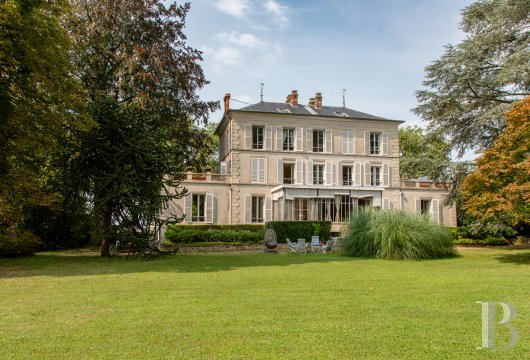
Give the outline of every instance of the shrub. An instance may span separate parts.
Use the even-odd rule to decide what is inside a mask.
[[[5,234],[0,234],[0,256],[12,257],[19,256],[30,255],[34,253],[37,249],[38,245],[38,239],[35,235],[28,231],[24,231],[20,232],[16,230],[12,229],[7,229]]]
[[[461,238],[456,240],[454,244],[460,245],[483,246],[501,246],[510,245],[509,241],[502,237],[488,237],[484,239],[477,239]]]
[[[457,254],[453,244],[450,231],[446,228],[430,221],[429,217],[407,213],[397,210],[380,211],[376,209],[368,208],[360,211],[358,216],[351,221],[346,237],[342,240],[342,248],[344,253],[349,256],[378,258],[383,259],[399,259],[416,260],[448,257]]]
[[[258,228],[254,227],[253,231],[246,230],[246,227],[239,227],[239,231],[237,226],[226,226],[224,230],[218,226],[200,225],[177,225],[166,229],[165,238],[172,243],[177,244],[213,243],[219,244],[248,243],[259,243],[263,241],[263,224]]]
[[[267,227],[271,227],[276,233],[278,243],[286,243],[286,239],[288,238],[295,241],[299,238],[303,238],[310,241],[312,235],[318,235],[322,241],[326,241],[330,239],[331,221],[271,221],[266,224]]]

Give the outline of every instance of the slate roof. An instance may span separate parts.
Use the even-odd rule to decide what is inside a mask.
[[[261,102],[239,109],[235,109],[231,111],[256,112],[260,112],[280,114],[288,114],[321,116],[325,116],[339,118],[350,118],[361,119],[380,120],[397,121],[384,118],[357,111],[352,109],[341,107],[323,106],[320,108],[310,105],[299,104],[296,108],[287,103],[269,102]]]

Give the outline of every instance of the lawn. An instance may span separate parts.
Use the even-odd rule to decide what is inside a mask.
[[[43,253],[24,259],[0,259],[0,358],[5,359],[310,359],[524,359],[530,352],[530,250],[484,249],[466,249],[456,258],[421,262],[356,259],[337,255],[247,254],[197,255],[176,254],[152,261],[103,259],[87,253],[67,252]],[[497,326],[497,350],[476,350],[481,344],[481,305],[474,302],[488,300],[511,302],[519,313],[512,323],[521,338],[513,349],[501,348],[510,340],[509,331],[501,326]]]

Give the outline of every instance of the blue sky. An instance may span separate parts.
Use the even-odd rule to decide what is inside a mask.
[[[461,10],[473,2],[468,0],[277,0],[192,0],[185,31],[189,45],[204,51],[203,69],[210,84],[200,93],[203,100],[221,100],[225,92],[231,93],[233,99],[254,103],[260,100],[260,83],[264,83],[264,100],[282,102],[292,89],[298,90],[300,102],[304,103],[317,92],[322,92],[324,105],[342,105],[342,89],[346,89],[346,107],[379,116],[407,121],[407,125],[426,125],[409,110],[416,106],[415,91],[421,88],[425,66],[440,57],[444,50],[444,44],[461,42],[465,35],[459,28]],[[218,112],[211,116],[211,121],[218,122],[222,114]],[[231,107],[238,108],[246,105],[232,101]]]

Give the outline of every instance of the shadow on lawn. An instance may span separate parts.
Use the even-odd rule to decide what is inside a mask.
[[[0,279],[40,276],[48,276],[57,277],[139,273],[146,272],[208,272],[225,271],[248,267],[279,266],[287,266],[308,263],[316,263],[362,261],[368,259],[351,258],[335,254],[309,254],[305,255],[285,254],[236,254],[232,255],[204,254],[186,254],[168,255],[152,260],[145,261],[136,259],[125,260],[124,256],[109,259],[100,257],[95,254],[91,255],[81,252],[58,252],[42,253],[29,257],[13,259],[0,259]]]
[[[530,251],[527,252],[510,253],[506,253],[495,257],[497,260],[503,263],[509,263],[519,265],[530,265]],[[511,251],[513,250],[509,250],[507,251]]]

